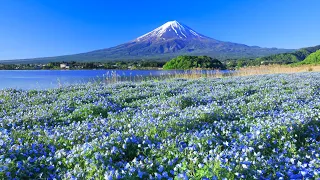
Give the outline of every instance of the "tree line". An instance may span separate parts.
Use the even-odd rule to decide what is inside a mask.
[[[45,64],[0,64],[0,70],[41,70],[39,69],[48,70],[57,70],[61,69],[59,64],[65,64],[69,66],[70,68],[74,70],[79,69],[151,69],[162,68],[165,63],[166,62],[156,61],[125,61],[103,62],[79,62],[74,61],[70,62],[52,62]]]

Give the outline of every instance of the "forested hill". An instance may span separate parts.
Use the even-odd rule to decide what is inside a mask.
[[[167,70],[172,69],[183,69],[183,70],[199,68],[202,69],[225,69],[225,66],[218,60],[211,57],[205,56],[179,56],[175,58],[174,58],[168,62],[163,66],[163,69]]]
[[[320,50],[317,50],[317,51],[311,54],[304,60],[298,63],[298,64],[302,64],[303,66],[303,64],[318,65],[320,64]]]
[[[260,61],[261,64],[286,64],[297,63],[302,61],[307,58],[306,57],[320,49],[320,45],[317,46],[304,48],[303,48],[291,53],[284,53],[273,55],[268,56],[255,59],[257,60],[255,61]]]

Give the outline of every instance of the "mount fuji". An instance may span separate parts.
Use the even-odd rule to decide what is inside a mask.
[[[94,61],[96,62],[101,61],[124,60],[137,60],[142,59],[147,60],[151,59],[156,60],[166,60],[179,55],[206,55],[221,59],[232,58],[253,57],[251,58],[287,52],[291,52],[294,50],[287,49],[267,48],[263,48],[256,46],[250,46],[243,44],[222,41],[211,38],[201,34],[189,27],[177,21],[169,21],[156,29],[129,42],[113,47],[79,54],[51,57],[29,59],[17,60],[12,60],[12,62],[39,62],[76,61]]]

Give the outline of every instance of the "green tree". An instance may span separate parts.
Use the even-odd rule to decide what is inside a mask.
[[[184,69],[182,70],[198,68],[205,69],[225,69],[225,67],[219,60],[206,56],[179,56],[175,58],[174,58],[165,64],[164,63],[163,69]]]

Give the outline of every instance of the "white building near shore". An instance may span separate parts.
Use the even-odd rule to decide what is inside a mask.
[[[70,68],[66,63],[62,63],[61,65],[60,63],[60,68],[63,69],[69,69]]]

